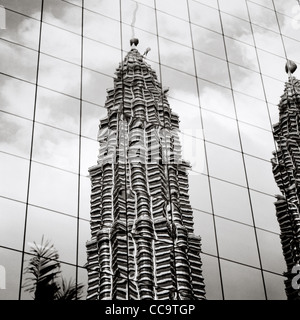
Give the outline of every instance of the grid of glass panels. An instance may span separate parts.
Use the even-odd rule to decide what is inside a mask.
[[[32,299],[23,289],[24,271],[30,257],[30,246],[44,237],[51,240],[59,252],[64,276],[79,283],[87,283],[85,242],[90,239],[89,220],[90,183],[87,169],[96,163],[98,151],[97,134],[99,121],[106,113],[104,106],[107,88],[113,87],[114,71],[130,47],[129,40],[134,36],[140,39],[138,49],[142,54],[147,47],[152,48],[146,58],[156,72],[163,85],[169,87],[169,101],[172,109],[179,115],[184,158],[193,164],[189,178],[191,203],[194,210],[195,233],[202,237],[203,267],[208,299],[285,299],[282,273],[285,269],[273,202],[278,191],[272,175],[270,160],[275,146],[272,136],[272,124],[278,121],[277,105],[287,77],[284,71],[286,57],[299,63],[300,36],[300,8],[297,0],[105,0],[0,0],[0,4],[5,8],[5,26],[0,29],[1,60],[0,65],[0,109],[1,125],[0,146],[1,170],[0,198],[1,208],[0,263],[6,270],[6,290],[0,290],[0,299]]]

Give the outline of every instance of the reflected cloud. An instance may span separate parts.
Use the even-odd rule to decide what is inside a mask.
[[[0,120],[1,124],[0,129],[0,150],[27,158],[29,158],[31,139],[32,126],[32,122],[18,117],[0,112]]]

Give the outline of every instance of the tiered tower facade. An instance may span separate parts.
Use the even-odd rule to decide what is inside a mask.
[[[98,139],[100,146],[97,164],[89,169],[91,181],[91,240],[87,243],[88,265],[88,299],[110,300],[149,299],[205,299],[205,290],[200,253],[200,237],[194,236],[193,221],[193,214],[188,195],[188,174],[189,164],[181,159],[181,147],[179,139],[179,118],[170,108],[167,97],[167,92],[158,81],[155,71],[145,62],[145,57],[139,53],[136,47],[138,39],[131,39],[132,48],[115,72],[114,87],[107,90],[107,97],[105,105],[107,109],[107,116],[100,121]]]
[[[282,194],[283,195],[276,195],[277,199],[275,203],[276,209],[276,213],[280,228],[280,235],[284,257],[287,265],[287,271],[283,274],[286,276],[285,285],[286,294],[289,300],[298,300],[300,297],[297,282],[295,277],[300,268],[299,264],[300,262],[300,81],[291,75],[297,68],[293,62],[287,61],[286,70],[289,74],[289,78],[285,85],[285,89],[279,104],[279,122],[273,126],[273,132],[274,138],[277,144],[277,149],[274,153],[274,157],[272,161],[274,178]]]

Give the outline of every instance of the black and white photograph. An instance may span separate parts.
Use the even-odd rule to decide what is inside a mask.
[[[159,315],[200,315],[201,304],[207,301],[252,300],[300,300],[300,0],[0,0],[0,300],[19,300],[47,302],[55,300],[106,300],[98,316],[128,315],[139,320],[148,313],[149,319]],[[147,311],[132,301],[149,301]]]

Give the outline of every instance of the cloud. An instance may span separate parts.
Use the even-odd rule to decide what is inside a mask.
[[[21,156],[27,158],[29,158],[31,138],[32,128],[32,122],[21,118],[19,118],[13,115],[7,114],[0,112],[0,120],[1,124],[0,131],[0,150]]]

